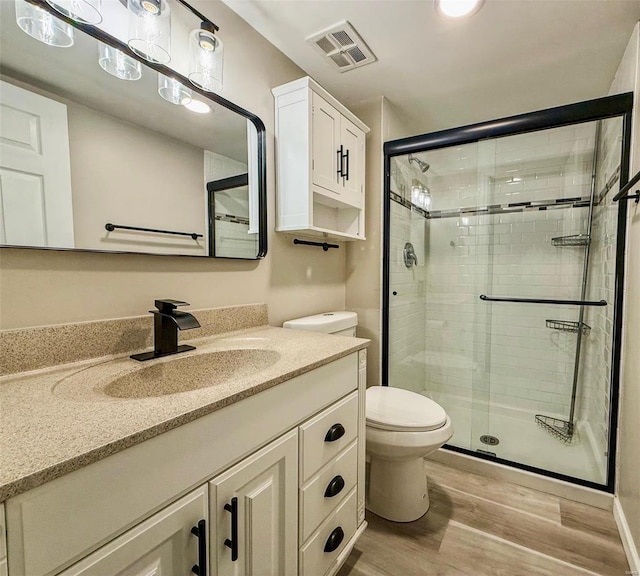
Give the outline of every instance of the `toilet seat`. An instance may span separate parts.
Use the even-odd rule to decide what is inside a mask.
[[[381,430],[401,432],[424,432],[438,429],[444,426],[447,421],[447,414],[441,406],[432,400],[414,392],[388,386],[374,386],[367,389],[366,394],[366,422],[367,426]]]

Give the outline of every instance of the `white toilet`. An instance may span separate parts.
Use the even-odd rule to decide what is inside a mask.
[[[444,445],[453,435],[453,427],[450,419],[443,408],[435,402],[419,394],[398,388],[383,386],[374,386],[367,389],[366,406],[366,450],[370,460],[369,481],[366,506],[374,513],[389,520],[400,522],[414,521],[426,513],[430,505],[423,457]]]
[[[377,515],[392,521],[409,522],[418,519],[426,513],[429,507],[429,501],[423,457],[441,447],[453,436],[452,423],[443,408],[433,401],[419,394],[394,387],[373,386],[366,391],[366,449],[370,464],[369,480],[366,507]],[[353,312],[337,311],[290,320],[282,324],[285,328],[354,336],[357,323],[357,314]]]

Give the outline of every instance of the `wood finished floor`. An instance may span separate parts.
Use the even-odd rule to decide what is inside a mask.
[[[345,564],[337,576],[428,576],[437,575],[502,576],[568,576],[589,575],[624,576],[629,569],[612,513],[502,481],[494,480],[429,461],[427,465],[431,506],[427,514],[415,522],[403,524],[389,522],[367,511],[369,525]]]

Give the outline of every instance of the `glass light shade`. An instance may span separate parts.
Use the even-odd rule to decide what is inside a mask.
[[[120,79],[134,81],[140,79],[142,75],[142,67],[141,63],[128,56],[121,51],[99,41],[99,55],[98,62],[101,68],[108,73]]]
[[[158,94],[164,99],[173,104],[180,105],[186,105],[192,102],[192,91],[181,83],[174,79],[158,73]]]
[[[17,25],[26,33],[30,36],[48,45],[56,47],[69,47],[73,45],[74,41],[73,27],[66,23],[56,18],[48,12],[23,0],[16,0],[15,4]]]
[[[220,92],[222,87],[223,59],[224,48],[221,40],[208,30],[196,29],[191,32],[189,40],[190,50],[189,80],[201,89],[211,92]]]
[[[102,22],[101,0],[46,0],[48,4],[62,14],[82,24],[96,25]]]
[[[167,0],[127,0],[129,26],[128,45],[135,53],[151,62],[166,64],[170,61],[171,20],[170,9]]]

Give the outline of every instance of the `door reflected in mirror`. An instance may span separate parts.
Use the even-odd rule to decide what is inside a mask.
[[[160,66],[166,75],[145,65],[116,40],[97,30],[99,39],[74,28],[74,45],[64,49],[51,47],[26,35],[16,24],[14,2],[0,2],[0,211],[0,244],[5,246],[255,259],[266,253],[266,230],[259,225],[266,220],[263,125],[258,118],[219,97],[208,97],[175,72]],[[196,18],[177,4],[172,13],[173,31],[184,29],[185,43]],[[221,182],[230,182],[241,177],[245,183],[211,192]],[[110,2],[112,10],[127,12],[119,2]]]

